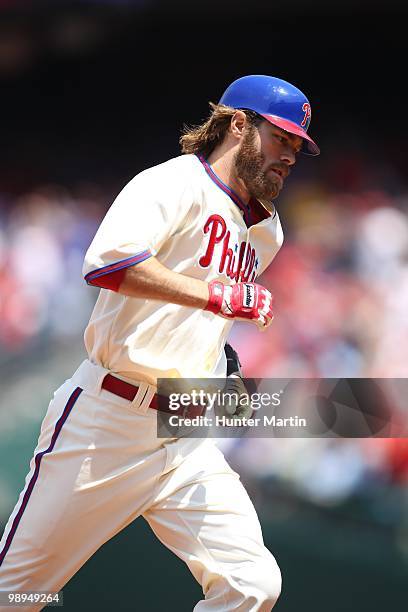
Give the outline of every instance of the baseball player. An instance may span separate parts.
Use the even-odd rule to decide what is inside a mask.
[[[45,417],[24,488],[6,526],[0,545],[0,591],[59,591],[97,549],[141,514],[161,541],[186,563],[203,589],[204,598],[196,604],[194,611],[270,611],[280,595],[281,575],[275,559],[264,545],[256,511],[238,477],[212,440],[192,438],[157,438],[157,378],[225,378],[232,351],[225,345],[234,320],[242,320],[264,331],[273,319],[271,292],[255,282],[277,253],[284,239],[274,202],[300,152],[317,155],[320,150],[307,133],[311,115],[310,103],[301,91],[284,80],[264,75],[249,75],[234,81],[211,109],[209,119],[197,127],[186,129],[180,140],[182,155],[137,174],[121,191],[106,214],[86,254],[83,272],[87,284],[102,288],[84,335],[88,358],[55,393]],[[38,610],[46,604],[31,603],[29,609]]]

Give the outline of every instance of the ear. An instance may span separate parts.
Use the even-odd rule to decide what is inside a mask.
[[[234,136],[238,139],[242,138],[243,133],[248,121],[246,114],[241,110],[236,110],[234,114],[231,119],[230,130],[233,136]]]

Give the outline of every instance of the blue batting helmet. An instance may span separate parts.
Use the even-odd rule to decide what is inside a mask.
[[[319,155],[320,149],[307,133],[311,117],[311,106],[305,95],[293,85],[281,79],[263,75],[248,75],[235,80],[224,92],[218,103],[238,109],[246,109],[254,111],[278,127],[290,133],[300,136],[303,140],[302,152],[311,155]]]

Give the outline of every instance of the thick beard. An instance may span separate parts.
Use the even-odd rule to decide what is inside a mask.
[[[235,167],[237,176],[243,181],[251,197],[261,200],[272,200],[279,194],[280,188],[278,179],[274,180],[266,175],[266,173],[262,171],[265,161],[264,155],[256,148],[256,133],[257,131],[255,126],[248,126],[239,149],[235,157]]]

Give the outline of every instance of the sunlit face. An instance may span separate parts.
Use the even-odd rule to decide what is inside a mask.
[[[252,125],[247,125],[238,151],[235,157],[235,168],[237,176],[243,181],[250,196],[262,200],[271,200],[277,197],[290,170],[296,161],[296,156],[302,146],[302,139],[281,129],[265,120],[256,127]]]

